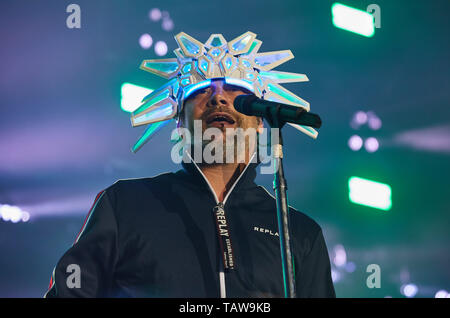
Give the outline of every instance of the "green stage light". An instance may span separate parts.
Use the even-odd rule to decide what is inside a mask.
[[[142,99],[153,91],[153,90],[146,87],[141,86],[130,83],[123,83],[121,87],[121,109],[127,112],[132,112],[138,108],[141,104]]]
[[[387,211],[391,209],[392,203],[391,197],[392,193],[391,187],[389,185],[366,179],[357,177],[350,177],[348,182],[349,192],[349,200],[356,204],[365,205],[370,207],[379,209]]]
[[[374,19],[373,15],[365,11],[357,9],[338,3],[334,3],[331,8],[332,14],[332,22],[335,27],[339,28],[355,33],[368,37],[372,37],[375,34]]]

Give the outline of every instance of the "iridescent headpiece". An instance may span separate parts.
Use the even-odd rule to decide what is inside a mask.
[[[142,105],[132,113],[131,120],[133,127],[144,125],[148,125],[144,133],[132,148],[132,152],[137,152],[150,138],[157,131],[172,120],[178,121],[178,116],[183,106],[183,101],[197,90],[210,85],[213,78],[223,78],[226,83],[245,88],[251,91],[258,97],[263,99],[298,106],[310,111],[310,104],[278,84],[281,83],[308,81],[307,75],[303,74],[275,71],[274,68],[294,57],[291,51],[287,50],[258,53],[262,41],[256,39],[256,34],[247,32],[228,42],[224,38],[221,34],[211,34],[206,43],[202,43],[182,31],[174,37],[180,47],[174,50],[176,58],[149,60],[144,60],[139,68],[168,79],[168,83],[155,90],[142,100]],[[292,126],[313,138],[317,138],[318,132],[311,127],[288,123]]]

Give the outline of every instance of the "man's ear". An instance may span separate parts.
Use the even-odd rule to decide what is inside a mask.
[[[262,117],[258,117],[259,124],[258,125],[257,132],[260,134],[264,133],[263,132],[264,126],[264,122]]]

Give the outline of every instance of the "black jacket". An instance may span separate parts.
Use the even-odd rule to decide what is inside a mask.
[[[99,193],[73,246],[62,256],[54,270],[46,297],[284,297],[283,283],[275,198],[262,187],[255,184],[257,163],[250,163],[230,190],[224,201],[224,211],[217,207],[216,196],[196,164],[191,162],[182,164],[184,168],[174,173],[166,173],[150,178],[120,180]],[[290,207],[291,240],[294,258],[297,297],[336,297],[331,277],[329,256],[320,226],[308,216]],[[73,270],[66,270],[71,263],[80,267],[80,288],[69,288],[66,283]],[[219,240],[218,232],[228,234],[229,241]],[[222,254],[229,257],[224,265]],[[228,254],[228,244],[232,249],[232,255]],[[226,217],[226,226],[223,225],[223,213]]]

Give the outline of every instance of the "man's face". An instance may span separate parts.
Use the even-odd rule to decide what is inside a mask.
[[[255,116],[247,116],[236,111],[233,104],[236,96],[246,94],[252,93],[243,88],[225,83],[223,79],[212,81],[210,86],[206,87],[195,92],[184,102],[184,109],[181,118],[181,125],[189,130],[192,136],[194,136],[194,120],[200,120],[202,124],[202,136],[207,128],[219,128],[222,132],[222,137],[225,137],[227,128],[235,129],[241,127],[244,132],[251,128],[261,133],[263,128],[263,123],[261,119]],[[225,144],[227,138],[223,138]]]

